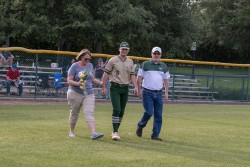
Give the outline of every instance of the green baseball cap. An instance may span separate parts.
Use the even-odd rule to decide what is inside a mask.
[[[130,49],[129,43],[127,42],[123,42],[120,44],[120,48],[123,49]]]

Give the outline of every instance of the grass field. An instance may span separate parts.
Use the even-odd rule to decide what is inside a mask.
[[[249,106],[245,105],[177,104],[171,104],[165,107],[161,137],[165,140],[161,142],[150,140],[152,125],[152,119],[143,132],[143,137],[139,138],[135,135],[136,125],[142,114],[142,106],[139,104],[128,104],[124,120],[121,126],[120,131],[121,141],[112,141],[110,136],[112,131],[111,120],[111,106],[106,104],[97,104],[95,115],[97,127],[97,131],[105,133],[104,138],[97,140],[90,140],[89,135],[89,131],[85,122],[82,111],[76,129],[76,138],[68,138],[68,118],[69,110],[67,105],[35,105],[0,106],[0,120],[1,124],[0,135],[0,167],[52,167],[56,166],[61,167],[76,167],[80,166],[97,167],[171,167],[250,167],[250,113]]]

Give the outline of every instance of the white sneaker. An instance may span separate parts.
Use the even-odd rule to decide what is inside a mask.
[[[75,137],[75,134],[73,133],[69,133],[69,137]]]
[[[112,136],[112,140],[119,140],[120,138],[119,134],[117,132],[113,132],[111,136]]]

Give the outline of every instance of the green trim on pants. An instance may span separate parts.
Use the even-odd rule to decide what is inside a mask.
[[[121,123],[124,113],[127,101],[128,101],[128,85],[126,86],[121,86],[118,84],[111,83],[110,90],[110,95],[113,109],[112,120],[113,128],[113,132],[118,132],[119,127]]]

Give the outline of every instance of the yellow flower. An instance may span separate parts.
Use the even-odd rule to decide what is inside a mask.
[[[80,80],[81,82],[82,80],[82,83],[80,87],[80,89],[84,89],[87,78],[87,77],[89,73],[87,70],[84,72],[80,72],[79,76]]]

